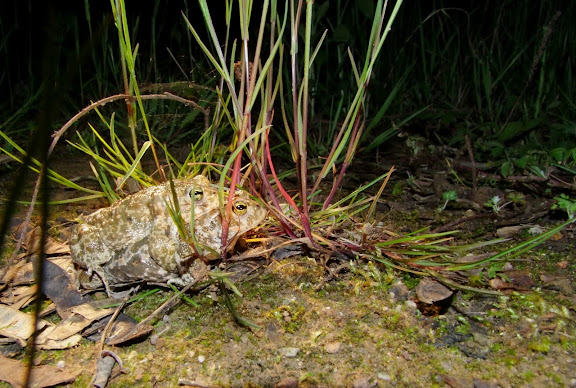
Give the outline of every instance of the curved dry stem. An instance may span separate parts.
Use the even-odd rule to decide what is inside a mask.
[[[95,102],[84,108],[74,116],[63,126],[52,135],[53,139],[48,151],[48,155],[51,154],[61,136],[76,122],[81,118],[95,109],[108,103],[123,99],[132,101],[136,100],[137,97],[126,94],[116,94],[118,95],[109,96]],[[167,92],[160,94],[141,95],[140,98],[143,100],[164,99],[178,101],[188,105],[190,105],[199,110],[204,116],[204,120],[205,130],[209,126],[210,116],[210,109],[205,109],[195,102]]]

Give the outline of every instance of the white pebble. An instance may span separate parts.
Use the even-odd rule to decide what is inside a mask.
[[[390,375],[385,373],[380,372],[380,373],[377,374],[378,378],[385,381],[390,381],[392,379]]]
[[[296,357],[300,349],[295,347],[287,347],[283,348],[279,348],[278,351],[281,354],[286,357]]]

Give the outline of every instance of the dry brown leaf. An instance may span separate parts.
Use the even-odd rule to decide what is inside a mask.
[[[27,305],[34,300],[37,292],[37,285],[33,285],[29,286],[15,287],[10,289],[10,294],[5,296],[7,297],[1,299],[2,302],[8,305],[15,310],[19,310]]]
[[[57,350],[66,349],[75,346],[82,340],[82,336],[79,334],[72,334],[58,326],[47,327],[43,332],[38,335],[36,342],[36,346],[41,349],[50,350]]]
[[[36,226],[35,228],[27,232],[23,245],[28,253],[38,253],[40,250],[41,235],[42,231],[40,227]],[[46,236],[45,246],[44,253],[48,255],[65,254],[69,254],[70,252],[68,244],[60,243],[48,236]]]
[[[2,335],[13,339],[23,346],[26,346],[26,340],[33,334],[34,328],[34,317],[30,314],[23,313],[19,311],[6,306],[0,305],[0,335]],[[50,324],[43,320],[39,320],[38,327],[40,329]]]
[[[73,382],[81,373],[81,369],[75,369],[65,370],[54,366],[42,365],[33,368],[29,385],[40,388]],[[19,388],[24,386],[25,378],[28,365],[20,361],[9,359],[0,355],[0,380],[5,381],[13,386]]]
[[[21,271],[22,267],[26,266],[27,265],[31,265],[30,263],[26,263],[26,262],[22,260],[18,260],[8,268],[6,272],[2,278],[2,282],[12,282],[18,275]],[[0,272],[4,272],[3,268]]]
[[[428,277],[422,279],[418,285],[415,290],[419,300],[425,303],[430,304],[449,298],[454,292],[442,284]]]

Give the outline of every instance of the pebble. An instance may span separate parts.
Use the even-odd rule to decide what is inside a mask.
[[[387,381],[393,380],[392,379],[390,375],[386,373],[381,372],[377,374],[377,377],[382,380]]]
[[[404,301],[408,300],[410,296],[410,292],[408,288],[405,284],[401,282],[396,283],[390,287],[389,293],[391,298],[400,301]]]
[[[293,377],[286,377],[276,384],[275,388],[298,388],[299,384],[299,382],[297,378]]]
[[[415,302],[412,300],[407,300],[405,303],[406,307],[413,310],[417,310],[417,306]]]
[[[279,348],[278,351],[280,354],[286,357],[296,357],[297,355],[300,351],[300,349],[296,347],[286,347],[282,348]]]
[[[338,352],[341,346],[341,342],[330,342],[325,345],[325,351],[330,354],[334,354]]]

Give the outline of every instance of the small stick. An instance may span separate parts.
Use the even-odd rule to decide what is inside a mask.
[[[471,163],[472,171],[473,186],[472,187],[472,199],[474,202],[476,198],[477,184],[478,177],[476,166],[475,159],[473,151],[472,144],[468,135],[466,135],[465,139],[468,152]]]

